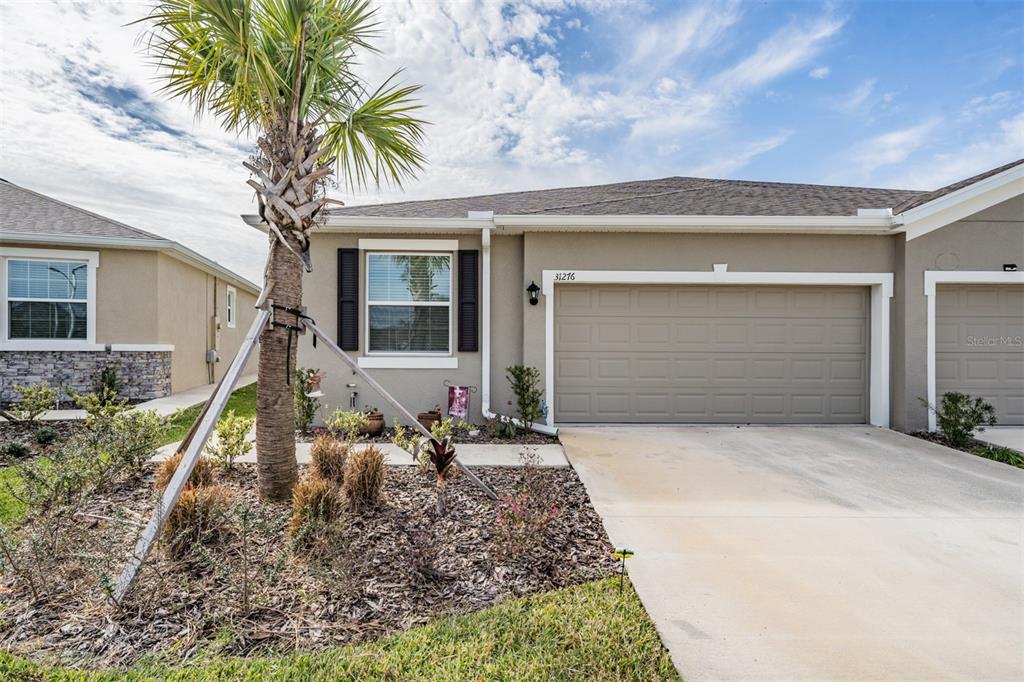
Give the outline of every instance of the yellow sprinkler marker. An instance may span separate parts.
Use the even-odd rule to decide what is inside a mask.
[[[625,560],[634,556],[634,552],[630,549],[626,548],[621,548],[613,551],[613,556],[621,561],[619,592],[621,594],[623,586],[625,567]]]

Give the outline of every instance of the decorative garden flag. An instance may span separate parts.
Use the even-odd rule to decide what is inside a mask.
[[[455,386],[453,385],[448,387],[448,415],[460,419],[467,419],[469,412],[469,402],[470,388],[466,386]]]

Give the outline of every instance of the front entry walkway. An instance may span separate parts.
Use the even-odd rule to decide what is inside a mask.
[[[636,551],[628,566],[631,577],[685,680],[1022,680],[1024,669],[1024,471],[886,430],[868,427],[685,427],[566,428],[560,433],[568,456],[587,488],[614,544]]]

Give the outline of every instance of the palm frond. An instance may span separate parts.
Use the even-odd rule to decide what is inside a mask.
[[[395,73],[371,94],[355,106],[346,118],[328,122],[325,139],[335,153],[340,172],[346,185],[353,189],[365,188],[370,180],[376,185],[391,183],[400,186],[403,180],[414,175],[425,163],[425,158],[420,149],[426,122],[412,115],[423,107],[412,96],[419,90],[419,86],[402,86],[392,83],[399,74]]]

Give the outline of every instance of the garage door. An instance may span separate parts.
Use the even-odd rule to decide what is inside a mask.
[[[1000,424],[1024,425],[1024,303],[1024,285],[939,285],[937,289],[936,312],[936,392],[939,399],[944,392],[956,391],[985,398],[995,406]]]
[[[868,289],[856,287],[830,287],[594,285],[557,285],[555,289],[555,419],[560,422],[861,423],[866,422],[868,361]]]

